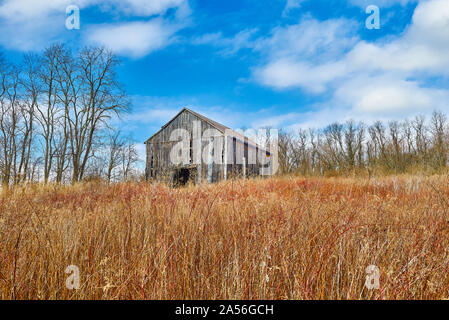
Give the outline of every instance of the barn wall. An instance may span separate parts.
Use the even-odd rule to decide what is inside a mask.
[[[176,167],[170,161],[170,152],[172,148],[178,141],[170,141],[170,137],[173,131],[177,129],[186,129],[193,138],[193,127],[194,121],[201,121],[201,137],[207,129],[216,129],[207,122],[186,110],[174,119],[164,128],[147,142],[146,149],[147,158],[146,161],[146,171],[147,179],[152,179],[168,181],[172,178]],[[237,157],[242,156],[242,154],[238,155],[234,154],[228,156],[233,158],[235,164],[212,164],[212,182],[216,182],[225,178],[225,170],[227,178],[243,174],[244,166],[247,176],[255,176],[259,174],[259,161],[257,157],[257,164],[253,165],[248,165],[248,145],[237,139],[233,141],[232,137],[228,137],[228,148],[233,145],[236,149],[239,144],[244,146],[244,156],[246,160],[246,165],[236,164]],[[202,163],[202,165],[197,166],[197,178],[196,182],[208,181],[208,171],[210,170],[207,164]],[[193,144],[197,143],[201,143],[201,150],[204,150],[209,141],[192,141]],[[220,153],[225,159],[225,148],[223,142],[223,147]],[[250,145],[249,148],[256,148]]]
[[[193,127],[194,121],[201,121],[201,137],[207,129],[216,129],[209,124],[188,111],[184,111],[150,140],[147,142],[146,151],[147,152],[146,167],[147,178],[154,178],[158,180],[169,180],[176,166],[173,165],[170,160],[170,152],[172,148],[178,141],[170,141],[170,137],[173,131],[177,129],[183,129],[187,130],[193,139]],[[213,163],[212,168],[212,182],[220,181],[223,177],[222,172],[222,165]],[[202,163],[197,170],[201,170],[196,174],[201,176],[201,180],[207,180],[208,172],[208,166]],[[201,150],[203,150],[208,143],[207,141],[192,141],[193,144],[197,143],[201,143]],[[151,176],[151,161],[153,158],[153,176]]]

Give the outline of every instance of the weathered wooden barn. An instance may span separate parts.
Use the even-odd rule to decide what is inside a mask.
[[[183,185],[190,181],[196,183],[206,182],[210,183],[228,179],[233,176],[242,176],[246,177],[271,174],[267,171],[272,170],[270,164],[272,154],[245,136],[225,126],[187,108],[183,108],[177,115],[146,141],[146,179],[170,182],[175,185]]]

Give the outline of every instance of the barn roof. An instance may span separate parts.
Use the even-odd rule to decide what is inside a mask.
[[[254,146],[258,146],[256,143],[248,139],[248,138],[241,134],[233,130],[226,126],[208,118],[187,108],[184,108],[178,113],[167,123],[158,131],[145,141],[145,145],[147,143],[164,129],[172,122],[181,114],[186,111],[194,115],[203,121],[209,124],[224,134],[227,129],[229,131],[226,131],[236,137],[240,138],[243,141],[247,140],[250,145]]]
[[[171,120],[161,127],[161,129],[154,134],[148,139],[145,141],[145,145],[147,143],[164,129],[168,126],[181,114],[186,111],[194,115],[200,119],[208,123],[212,126],[217,129],[221,132],[224,133],[225,130],[229,128],[204,116],[191,110],[190,109],[185,107],[172,118]]]

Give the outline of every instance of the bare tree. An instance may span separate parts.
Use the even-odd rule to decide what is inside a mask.
[[[128,138],[125,143],[125,144],[121,149],[121,153],[122,153],[121,157],[122,165],[121,164],[122,180],[124,181],[129,180],[132,173],[131,171],[133,167],[139,160],[138,153],[135,145],[130,138]]]
[[[428,145],[427,128],[425,124],[425,118],[422,114],[415,117],[412,123],[412,127],[414,131],[416,148],[418,160],[420,165],[425,165],[428,153]]]
[[[396,121],[390,121],[389,124],[389,130],[391,145],[391,154],[390,161],[395,172],[396,173],[404,171],[403,155],[402,150],[403,152],[402,143],[403,139],[401,136],[400,128],[401,128],[400,124]]]
[[[62,182],[64,173],[69,167],[70,154],[69,150],[70,132],[71,111],[76,109],[78,95],[80,90],[78,69],[76,61],[69,50],[65,46],[60,44],[56,47],[57,71],[56,81],[58,86],[57,94],[63,116],[58,118],[58,127],[54,144],[56,168],[56,182],[58,183]]]
[[[19,175],[16,182],[23,182],[27,177],[32,155],[32,148],[35,132],[34,124],[36,119],[35,110],[38,108],[39,98],[42,92],[42,85],[40,77],[41,60],[37,54],[27,54],[24,56],[23,67],[23,74],[21,83],[24,91],[23,98],[24,107],[23,109],[22,116],[24,120],[24,126],[23,141],[21,147],[21,151],[19,169],[18,168]]]
[[[278,154],[279,168],[281,174],[291,173],[294,169],[294,165],[293,161],[294,161],[292,152],[296,151],[292,144],[293,140],[293,135],[290,133],[280,132],[278,140],[279,150]]]
[[[7,189],[11,181],[15,181],[17,174],[18,149],[20,148],[21,141],[23,105],[20,104],[19,88],[20,84],[20,70],[15,66],[2,62],[0,66],[1,81],[0,98],[0,146],[2,150],[1,169],[2,187]]]
[[[89,170],[88,166],[93,164],[96,146],[102,144],[103,131],[112,118],[117,118],[129,108],[129,103],[121,84],[117,80],[116,71],[119,61],[112,53],[102,48],[85,48],[75,56],[62,44],[55,44],[46,49],[42,55],[28,54],[24,56],[23,64],[17,67],[7,63],[0,55],[0,177],[4,186],[12,182],[17,183],[40,176],[40,169],[45,183],[54,178],[56,182],[61,183],[66,173],[70,168],[72,182],[80,181]],[[129,146],[126,153],[123,146],[120,150],[114,150],[107,176],[111,179],[112,171],[121,163],[126,176],[135,161],[134,146]],[[121,158],[126,154],[126,159]]]
[[[433,147],[434,151],[433,153],[434,157],[433,164],[435,168],[444,168],[447,164],[448,150],[446,132],[445,132],[447,125],[447,116],[440,111],[436,111],[432,114],[430,130],[432,137]]]
[[[126,142],[121,138],[121,134],[120,130],[115,132],[109,132],[107,139],[107,151],[106,149],[107,154],[106,167],[107,168],[106,173],[106,180],[110,183],[113,177],[113,173],[116,168],[122,164],[122,158],[124,155],[123,149],[126,147]]]
[[[102,48],[86,48],[79,54],[80,82],[81,87],[79,99],[77,96],[78,103],[73,103],[68,118],[71,156],[73,173],[72,176],[72,182],[80,181],[83,178],[88,161],[92,155],[92,148],[96,134],[113,115],[118,116],[128,109],[128,102],[120,84],[117,82],[115,70],[119,62],[115,56],[110,52]]]
[[[37,120],[40,125],[42,140],[41,140],[44,165],[44,183],[48,182],[52,168],[54,155],[55,131],[60,114],[60,110],[58,107],[58,87],[57,83],[58,53],[58,45],[54,45],[45,50],[42,59],[41,76],[43,92],[42,103],[37,105]]]

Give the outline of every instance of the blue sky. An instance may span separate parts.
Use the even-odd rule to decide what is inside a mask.
[[[275,0],[267,1],[245,0],[17,0],[0,0],[0,49],[12,60],[19,60],[24,52],[41,50],[55,41],[65,41],[75,49],[88,45],[104,45],[118,54],[123,60],[118,76],[133,100],[133,110],[116,126],[131,133],[136,140],[142,142],[186,105],[232,128],[255,128],[269,126],[286,130],[323,126],[335,121],[352,119],[370,122],[376,119],[401,119],[419,114],[429,114],[435,109],[449,112],[449,0]],[[81,27],[78,31],[65,29],[66,7],[72,3],[80,8]],[[369,15],[364,11],[368,5],[377,5],[380,9],[381,26],[379,30],[368,30],[364,23]]]

